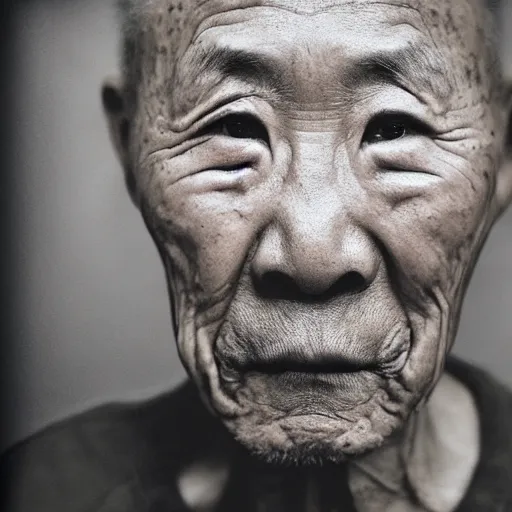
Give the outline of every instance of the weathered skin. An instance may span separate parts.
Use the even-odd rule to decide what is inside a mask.
[[[135,95],[117,91],[125,100],[121,109],[109,108],[113,132],[134,196],[159,250],[166,269],[180,356],[207,403],[242,444],[269,458],[342,460],[371,451],[404,427],[413,410],[427,398],[442,374],[444,361],[454,339],[464,292],[478,254],[491,226],[510,198],[510,164],[504,156],[509,103],[484,36],[484,13],[477,1],[418,1],[201,0],[179,3],[168,0],[155,0],[145,11]],[[231,50],[231,62],[223,62],[225,49]]]

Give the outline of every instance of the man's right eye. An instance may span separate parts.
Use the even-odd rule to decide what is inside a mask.
[[[209,134],[216,134],[234,138],[260,140],[270,147],[270,142],[268,133],[264,125],[254,116],[247,114],[231,114],[215,122],[204,131]]]

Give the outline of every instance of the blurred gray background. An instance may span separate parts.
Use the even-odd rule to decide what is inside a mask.
[[[16,45],[16,126],[12,143],[16,148],[15,220],[19,234],[15,253],[19,262],[16,274],[18,296],[13,297],[22,312],[17,321],[14,359],[9,362],[17,379],[12,384],[9,408],[11,422],[6,443],[11,443],[64,416],[105,401],[144,398],[171,387],[184,378],[172,338],[164,277],[157,254],[142,222],[124,190],[122,175],[111,149],[100,106],[99,86],[103,78],[117,70],[117,27],[111,0],[74,1],[31,1],[18,11],[18,35]],[[455,352],[489,369],[512,386],[512,210],[497,225],[482,256],[467,297]],[[512,70],[512,30],[508,30],[504,47],[511,47],[506,57],[508,69]],[[503,20],[512,28],[512,1],[508,2]]]

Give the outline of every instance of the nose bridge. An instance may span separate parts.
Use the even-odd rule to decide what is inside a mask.
[[[377,268],[375,250],[368,235],[357,222],[357,205],[362,199],[358,194],[359,188],[347,157],[342,151],[335,152],[335,144],[318,134],[308,145],[304,143],[296,154],[290,170],[291,175],[287,190],[283,194],[280,216],[281,229],[284,236],[284,258],[294,273],[304,281],[313,280],[321,289],[328,286],[347,273],[356,272],[368,278],[374,275]]]
[[[311,246],[325,251],[330,242],[334,243],[333,237],[339,237],[346,228],[349,221],[349,208],[341,194],[337,194],[331,187],[323,187],[318,185],[312,190],[306,187],[302,181],[297,189],[289,191],[283,195],[280,212],[278,218],[286,233],[287,243],[297,243],[304,248]]]
[[[276,217],[283,236],[282,246],[285,250],[284,258],[288,260],[288,264],[297,271],[305,270],[306,267],[322,267],[328,273],[330,267],[334,273],[340,271],[340,252],[351,223],[349,202],[335,188],[327,183],[321,183],[320,178],[316,183],[309,176],[308,179],[297,180],[296,186],[290,187],[283,195],[279,211]]]
[[[329,256],[329,252],[336,247],[351,221],[351,210],[353,187],[348,186],[351,180],[342,156],[335,157],[332,141],[326,140],[325,134],[309,134],[308,143],[297,144],[288,173],[288,180],[282,195],[281,210],[278,215],[285,231],[288,244],[301,246],[311,252],[310,257],[316,254],[317,258]],[[346,186],[342,187],[341,182],[345,182]]]
[[[353,175],[348,161],[343,161],[343,155],[335,156],[334,145],[321,137],[316,137],[295,150],[284,181],[280,199],[274,211],[273,220],[262,235],[253,262],[253,273],[263,293],[294,297],[296,289],[308,295],[326,296],[363,290],[371,284],[376,276],[380,263],[379,254],[369,234],[360,223],[357,215],[360,190]],[[287,296],[286,290],[291,291]]]

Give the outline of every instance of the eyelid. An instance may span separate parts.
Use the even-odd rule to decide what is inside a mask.
[[[375,123],[388,120],[391,121],[402,121],[416,132],[428,136],[435,136],[437,133],[430,123],[418,117],[417,115],[402,111],[382,111],[373,116],[367,125],[365,132]]]
[[[208,135],[207,130],[224,119],[232,115],[248,116],[252,117],[266,127],[264,122],[254,110],[251,105],[244,104],[243,106],[238,104],[236,102],[224,105],[200,119],[191,129],[196,137],[200,137]]]
[[[200,132],[205,132],[210,131],[214,128],[231,119],[232,118],[245,118],[252,119],[263,124],[260,119],[251,113],[243,112],[230,112],[221,116],[217,119],[213,120],[200,130]]]

